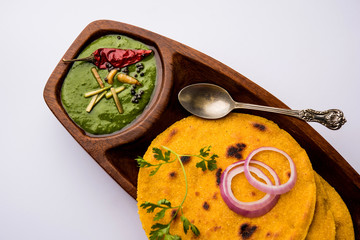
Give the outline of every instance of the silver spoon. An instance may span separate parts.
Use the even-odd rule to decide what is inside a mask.
[[[330,129],[335,130],[339,129],[346,121],[343,112],[337,109],[332,109],[324,111],[316,111],[311,109],[301,110],[294,110],[277,108],[244,103],[234,101],[226,90],[214,84],[202,83],[190,85],[181,90],[178,95],[178,98],[182,106],[191,113],[199,117],[207,119],[216,119],[224,117],[234,109],[246,109],[270,112],[275,113],[282,114],[298,118],[308,122],[317,122],[322,124]]]

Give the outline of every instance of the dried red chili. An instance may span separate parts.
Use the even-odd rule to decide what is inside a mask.
[[[64,62],[83,61],[91,62],[101,69],[105,69],[109,67],[121,68],[135,63],[140,61],[144,58],[152,53],[152,50],[139,50],[127,49],[105,48],[100,48],[95,51],[88,57],[76,59],[67,60],[63,59]]]

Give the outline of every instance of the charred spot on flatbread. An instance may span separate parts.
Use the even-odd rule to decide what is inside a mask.
[[[174,129],[170,132],[169,137],[172,137],[178,132],[176,128]]]
[[[262,124],[258,123],[253,123],[253,127],[261,131],[266,131],[266,126]]]
[[[216,174],[216,181],[217,185],[219,185],[221,181],[222,168],[218,168],[218,171],[217,169],[215,176]]]
[[[191,159],[191,157],[189,156],[181,156],[180,159],[183,164],[187,164]]]
[[[169,142],[178,132],[178,130],[179,129],[175,128],[171,130],[165,141],[165,143]]]
[[[178,174],[174,171],[173,171],[169,173],[169,177],[171,178],[175,178],[177,175]]]
[[[215,226],[210,230],[215,231],[222,229],[221,228],[221,226]]]
[[[174,217],[174,220],[176,220],[178,215],[176,214],[177,213],[177,209],[174,209],[171,211],[171,218],[173,218]],[[175,217],[174,216],[175,216]]]
[[[245,149],[246,145],[247,144],[241,143],[237,143],[236,145],[232,145],[227,148],[227,156],[230,157],[235,157],[237,159],[242,159],[242,151]]]
[[[215,192],[212,197],[212,198],[216,200],[218,197],[217,198],[218,192]]]
[[[243,239],[249,239],[255,231],[256,231],[257,227],[256,225],[251,225],[247,223],[245,223],[240,226],[239,236],[240,234],[242,240]]]
[[[202,206],[204,208],[202,209],[209,210],[210,206],[208,203],[208,202],[205,201]]]
[[[275,233],[269,231],[269,232],[266,233],[266,237],[271,238],[269,237],[273,237],[270,239],[273,239],[279,236],[279,233],[275,232]]]

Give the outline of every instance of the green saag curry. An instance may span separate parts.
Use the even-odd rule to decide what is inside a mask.
[[[95,65],[86,61],[74,62],[63,83],[61,91],[61,98],[63,106],[71,119],[81,128],[89,134],[98,135],[110,134],[119,131],[131,123],[142,113],[149,102],[156,84],[157,73],[155,56],[153,52],[151,55],[146,57],[136,64],[130,65],[118,70],[117,74],[114,78],[112,85],[115,89],[121,87],[125,89],[117,93],[123,112],[119,112],[113,97],[109,98],[104,97],[94,105],[90,112],[86,110],[92,98],[83,96],[89,92],[100,89],[99,83],[95,78],[92,71]],[[100,48],[140,49],[149,49],[149,47],[138,41],[122,35],[106,35],[94,41],[90,44],[79,54],[78,58],[90,56],[94,51]],[[138,80],[141,85],[137,85],[120,82],[116,76],[121,74],[125,74]],[[112,86],[105,80],[109,73],[110,69],[97,69],[98,73],[106,88]],[[110,88],[107,93],[111,93]]]

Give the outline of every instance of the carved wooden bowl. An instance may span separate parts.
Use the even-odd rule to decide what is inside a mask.
[[[284,108],[289,108],[275,97],[239,73],[210,57],[189,47],[175,41],[146,30],[126,24],[107,20],[101,20],[90,23],[79,35],[63,57],[67,59],[75,58],[87,44],[104,35],[111,34],[122,34],[143,42],[153,49],[158,59],[158,78],[154,96],[146,109],[135,122],[125,129],[109,136],[89,136],[71,120],[63,108],[60,97],[61,86],[71,66],[60,61],[49,78],[44,90],[44,97],[47,104],[53,113],[73,137],[118,184],[135,199],[136,199],[138,167],[135,158],[143,155],[152,140],[160,133],[176,121],[190,115],[181,106],[177,99],[178,92],[187,85],[200,82],[214,83],[228,90],[233,97],[237,101]],[[345,202],[353,218],[356,238],[360,238],[360,176],[332,146],[307,123],[297,119],[280,115],[242,110],[242,112],[262,116],[273,121],[293,136],[309,155],[314,169],[336,189]]]

